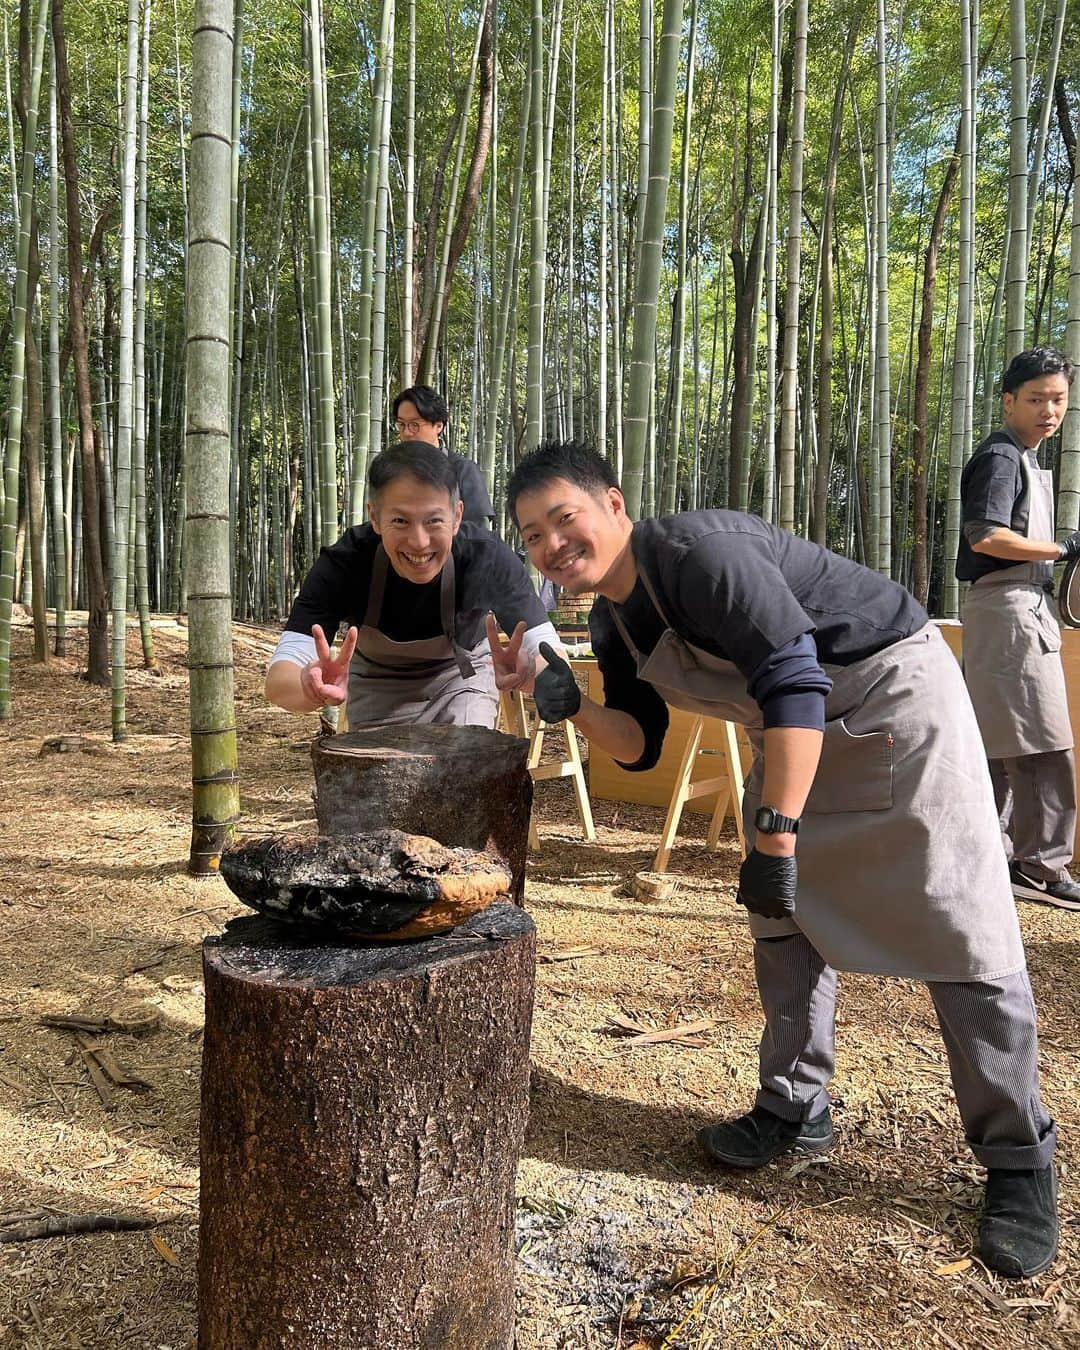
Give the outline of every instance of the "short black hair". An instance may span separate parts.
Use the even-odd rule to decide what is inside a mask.
[[[441,422],[448,425],[449,419],[448,406],[445,398],[434,389],[425,385],[417,385],[401,390],[392,401],[392,417],[396,420],[400,404],[407,401],[412,403],[421,418],[432,423]]]
[[[578,440],[565,441],[549,440],[524,456],[515,467],[508,481],[506,491],[508,510],[515,516],[516,499],[522,493],[532,491],[556,479],[563,479],[596,496],[601,496],[609,487],[620,488],[619,480],[610,462],[589,444]]]
[[[1071,386],[1075,370],[1074,363],[1060,350],[1050,347],[1037,347],[1017,354],[1009,364],[1002,377],[1002,394],[1014,394],[1026,382],[1045,376],[1062,374]]]
[[[373,498],[391,482],[409,474],[422,482],[447,491],[452,505],[456,502],[458,490],[455,469],[446,455],[437,447],[422,441],[408,440],[398,442],[383,450],[372,459],[368,468],[367,481],[370,494]]]

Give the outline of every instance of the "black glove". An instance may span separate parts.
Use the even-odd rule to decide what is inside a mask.
[[[758,915],[772,919],[790,918],[794,913],[797,884],[797,864],[795,856],[775,856],[762,853],[753,847],[741,866],[736,901]]]
[[[539,714],[544,722],[555,723],[571,717],[578,712],[581,702],[581,695],[570,666],[548,643],[542,642],[539,646],[539,652],[548,665],[535,679],[533,697]]]
[[[1059,546],[1061,549],[1061,560],[1067,562],[1080,555],[1080,531],[1069,534],[1064,540],[1059,541]]]

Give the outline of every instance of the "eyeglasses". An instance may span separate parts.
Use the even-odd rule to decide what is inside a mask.
[[[419,433],[422,428],[432,424],[424,419],[417,419],[406,421],[396,420],[394,424],[396,430],[399,435],[408,434],[406,435],[414,436]]]

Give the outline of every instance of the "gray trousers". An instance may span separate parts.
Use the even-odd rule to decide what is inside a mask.
[[[1072,860],[1077,808],[1074,755],[1072,750],[1061,750],[1013,758],[989,760],[995,798],[1007,853],[1037,880],[1057,880]]]
[[[1040,1099],[1035,1008],[1026,970],[995,981],[929,982],[947,1054],[956,1100],[969,1145],[978,1161],[988,1168],[1032,1169],[1048,1166],[1056,1144],[1055,1128]],[[834,1070],[834,1024],[837,975],[802,934],[755,941],[755,970],[766,1021],[760,1047],[760,1087],[756,1103],[787,1120],[803,1120],[817,1115],[828,1106],[827,1086]]]

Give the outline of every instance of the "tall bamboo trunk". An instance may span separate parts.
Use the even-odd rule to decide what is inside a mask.
[[[114,517],[115,523],[111,570],[112,586],[112,739],[118,742],[126,739],[126,628],[128,573],[128,541],[132,488],[132,440],[134,404],[133,375],[135,238],[135,212],[139,39],[139,0],[128,0],[126,63],[124,86],[121,176],[120,293],[120,326],[118,355],[116,465]]]
[[[1074,376],[1070,391],[1068,412],[1062,430],[1060,480],[1057,509],[1057,525],[1060,536],[1080,528],[1080,376]],[[1076,366],[1080,368],[1080,155],[1074,154],[1072,190],[1072,219],[1067,321],[1065,332],[1064,350]]]
[[[393,0],[382,0],[379,44],[377,49],[375,78],[372,89],[364,183],[364,200],[361,218],[360,257],[360,291],[357,310],[356,377],[356,402],[357,432],[353,447],[348,514],[349,524],[359,524],[365,517],[365,478],[370,444],[372,409],[372,317],[374,305],[375,241],[379,195],[379,171],[383,116],[385,109],[384,92],[389,63],[387,57],[394,11]]]
[[[608,453],[608,354],[609,320],[608,288],[609,278],[608,253],[608,233],[611,191],[609,179],[609,148],[611,141],[609,122],[609,100],[607,96],[611,68],[613,64],[610,51],[610,28],[609,19],[612,0],[605,0],[603,15],[602,55],[601,60],[603,93],[601,98],[599,231],[598,304],[598,353],[596,443],[603,453]]]
[[[59,195],[58,130],[55,66],[55,54],[50,50],[49,161],[49,307],[48,330],[48,407],[50,458],[50,518],[56,618],[54,651],[59,658],[66,654],[66,612],[69,601],[69,555],[67,529],[70,513],[66,507],[64,485],[64,439],[61,412],[61,391],[59,349],[59,306],[60,300],[59,259],[60,243],[58,201]]]
[[[832,461],[834,311],[833,262],[835,202],[836,185],[847,78],[857,25],[851,22],[846,40],[842,65],[835,91],[829,147],[825,176],[819,256],[819,281],[821,317],[818,339],[817,381],[818,401],[817,456],[813,487],[812,538],[822,546],[828,544],[828,498]]]
[[[408,0],[407,66],[406,91],[403,247],[401,337],[401,388],[411,387],[413,381],[414,359],[414,320],[415,177],[416,67],[416,0]]]
[[[330,187],[326,170],[327,162],[324,141],[326,83],[322,54],[322,0],[310,0],[309,16],[310,22],[311,153],[313,189],[314,236],[313,279],[315,294],[315,360],[318,370],[318,443],[320,462],[321,543],[326,546],[334,542],[338,533],[337,466],[333,360],[330,219]]]
[[[928,525],[927,514],[929,479],[929,388],[933,342],[937,271],[944,228],[958,172],[969,172],[964,167],[964,156],[970,154],[969,14],[967,0],[962,0],[962,108],[953,155],[949,161],[938,197],[924,259],[913,403],[912,474],[913,521],[912,588],[919,603],[927,604],[929,588]],[[965,203],[962,198],[960,217],[960,263],[961,309],[967,292],[965,244],[970,249],[970,238],[965,239]],[[964,359],[958,321],[954,372],[960,368]],[[958,418],[954,405],[952,426],[962,438],[964,432],[962,407]],[[970,299],[968,299],[967,322],[971,321]]]
[[[807,0],[796,0],[794,14],[794,38],[789,170],[789,203],[787,249],[787,275],[784,320],[783,372],[779,445],[780,525],[790,531],[795,525],[797,384],[798,372],[799,318],[801,261],[801,230],[806,96],[806,67],[808,12]]]
[[[389,164],[394,42],[391,28],[385,48],[385,64],[382,104],[379,113],[378,169],[373,278],[371,367],[371,395],[369,453],[374,456],[382,449],[384,428],[386,424],[385,358],[386,352],[386,293],[389,201],[390,195]]]
[[[665,488],[662,508],[665,513],[673,513],[677,510],[680,464],[685,354],[685,314],[687,299],[687,259],[689,212],[690,141],[693,107],[697,30],[697,0],[691,0],[686,81],[679,182],[677,272],[673,307],[669,385],[669,414],[665,453]]]
[[[628,390],[622,482],[629,513],[633,518],[641,514],[652,400],[654,394],[657,311],[663,239],[671,165],[674,108],[681,41],[683,13],[682,0],[665,0],[656,72],[650,152],[650,165],[640,263],[635,283],[632,356],[627,376]]]
[[[149,68],[151,0],[144,0],[141,46],[141,77],[139,99],[135,233],[136,237],[134,317],[134,413],[132,470],[133,474],[135,523],[135,586],[144,666],[151,670],[156,668],[150,616],[150,595],[147,542],[146,461],[146,342],[147,196],[147,150],[149,111]]]
[[[973,271],[974,265],[976,92],[978,72],[977,37],[970,0],[961,0],[962,103],[958,145],[960,174],[959,263],[952,380],[951,421],[948,460],[942,610],[945,617],[955,617],[959,610],[959,590],[954,568],[959,542],[961,505],[960,484],[963,466],[971,450],[975,372]],[[927,565],[927,590],[929,585],[929,569]]]
[[[528,350],[526,380],[526,441],[529,448],[537,446],[543,437],[544,389],[544,325],[547,233],[544,212],[544,12],[543,0],[532,0],[530,27],[529,76],[531,83],[531,209],[528,320]]]
[[[1028,170],[1028,92],[1026,41],[1026,0],[1009,0],[1010,30],[1010,154],[1009,158],[1007,271],[1005,288],[1006,338],[1005,359],[1007,363],[1024,348],[1026,321],[1026,302],[1029,240],[1027,224]]]
[[[108,685],[108,601],[102,541],[98,459],[95,442],[88,339],[84,310],[82,279],[84,271],[78,165],[71,104],[63,0],[52,0],[52,21],[65,182],[68,271],[68,307],[78,411],[81,477],[80,482],[82,512],[81,549],[87,584],[88,632],[88,681],[96,685]]]
[[[212,874],[237,818],[239,806],[232,658],[228,510],[230,415],[228,395],[230,322],[228,291],[230,268],[230,196],[232,9],[230,0],[196,0],[192,58],[191,188],[187,281],[187,404],[185,430],[188,547],[186,551],[189,632],[193,806],[189,869],[196,875]]]
[[[877,27],[877,56],[878,90],[875,147],[876,324],[875,420],[877,431],[876,441],[879,460],[878,539],[877,569],[888,577],[892,571],[892,444],[888,226],[890,202],[891,156],[888,120],[885,11],[883,0],[878,0]]]
[[[765,260],[764,264],[766,301],[766,381],[763,438],[763,462],[761,515],[770,523],[774,517],[776,462],[776,379],[777,323],[778,193],[778,148],[779,88],[781,57],[781,0],[771,0],[771,21],[770,105],[765,194]]]
[[[19,224],[16,284],[12,333],[12,357],[8,391],[8,422],[4,466],[4,507],[2,541],[0,552],[0,721],[12,717],[10,668],[11,620],[16,580],[15,554],[18,523],[19,477],[26,361],[26,339],[29,310],[28,275],[31,241],[31,224],[34,184],[34,162],[38,109],[49,0],[38,0],[33,40],[28,97],[26,103],[19,199]]]
[[[25,574],[29,579],[33,633],[32,660],[36,663],[48,663],[45,528],[45,503],[42,482],[42,443],[43,399],[40,351],[34,324],[31,320],[26,333],[26,403],[23,430],[23,460],[26,491],[27,545],[28,568]],[[34,297],[38,290],[40,275],[37,235],[37,207],[32,212],[30,261],[28,296]]]
[[[491,354],[491,370],[488,383],[488,399],[485,423],[485,442],[482,465],[489,492],[495,502],[499,414],[507,365],[507,348],[511,330],[510,317],[521,244],[521,204],[531,111],[532,83],[527,77],[522,87],[516,158],[512,181],[510,213],[507,234],[507,250],[503,273],[503,283],[498,292],[498,314],[492,337]]]

